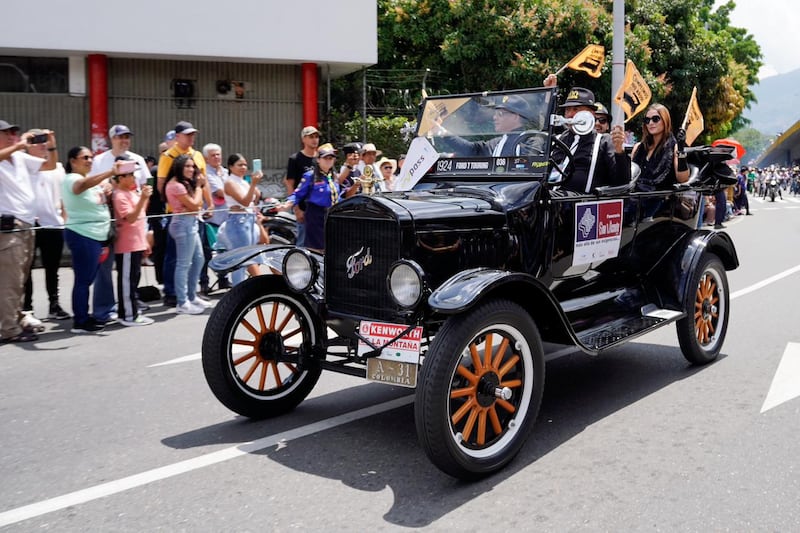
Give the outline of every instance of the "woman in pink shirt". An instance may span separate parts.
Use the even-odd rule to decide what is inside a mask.
[[[113,194],[113,203],[116,228],[116,238],[114,244],[115,257],[117,272],[117,286],[119,323],[125,326],[143,326],[154,323],[152,318],[139,314],[136,292],[140,279],[142,256],[149,248],[146,237],[146,210],[149,199],[152,194],[152,187],[146,184],[139,193],[134,173],[117,174],[114,178],[118,185]],[[121,155],[117,160],[124,159]]]

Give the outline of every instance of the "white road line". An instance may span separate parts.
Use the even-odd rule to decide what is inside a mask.
[[[750,286],[735,292],[731,293],[730,298],[732,300],[760,289],[766,286],[798,272],[800,271],[800,264],[794,267],[772,276]]]
[[[304,437],[361,419],[413,403],[414,396],[410,395],[361,409],[256,440],[244,443],[211,453],[84,489],[46,500],[13,509],[0,513],[0,527],[6,526],[72,506],[85,503],[212,465]]]
[[[201,352],[196,353],[177,358],[159,363],[148,365],[147,368],[151,368],[169,365],[188,362],[201,359]]]
[[[788,343],[777,369],[770,387],[761,409],[761,414],[770,409],[795,398],[800,397],[800,381],[797,376],[800,376],[800,344],[794,343]]]

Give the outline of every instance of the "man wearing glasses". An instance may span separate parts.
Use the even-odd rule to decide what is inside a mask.
[[[37,140],[30,131],[20,135],[20,127],[0,119],[0,215],[0,273],[0,333],[3,343],[35,341],[38,337],[31,327],[22,327],[20,320],[23,316],[21,310],[25,283],[33,257],[34,239],[32,228],[35,222],[35,198],[29,175],[40,171],[55,169],[58,158],[54,133],[46,129],[42,135],[46,136],[47,159],[38,158],[23,152],[28,144]]]

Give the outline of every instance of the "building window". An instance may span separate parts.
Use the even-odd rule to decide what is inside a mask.
[[[0,92],[68,93],[68,73],[69,67],[67,58],[47,58],[0,56]]]

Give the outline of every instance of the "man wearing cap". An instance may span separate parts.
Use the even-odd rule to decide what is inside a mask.
[[[96,156],[93,160],[89,176],[111,171],[116,160],[134,161],[136,165],[133,174],[139,189],[145,185],[151,176],[148,168],[142,157],[130,150],[133,133],[126,125],[118,124],[110,128],[108,134],[111,144],[111,149]],[[93,318],[99,323],[106,323],[113,319],[116,314],[116,301],[114,295],[113,271],[115,252],[113,248],[113,243],[109,243],[109,257],[101,264],[93,285]]]
[[[377,150],[375,143],[366,143],[361,147],[360,154],[360,160],[356,167],[362,178],[367,178],[373,175],[373,179],[380,180],[381,175],[379,167],[376,163],[377,159],[382,153],[381,151]],[[380,183],[376,182],[373,189],[377,191],[381,190]],[[366,170],[368,166],[371,170]]]
[[[295,153],[290,156],[287,165],[287,171],[284,179],[287,195],[293,194],[306,172],[313,170],[313,160],[316,156],[320,138],[319,131],[313,126],[306,126],[301,131],[301,138],[302,146],[301,150]],[[294,206],[293,210],[296,218],[298,231],[296,243],[299,246],[304,246],[306,229],[304,212],[305,208],[305,200]]]
[[[631,170],[630,157],[623,151],[624,133],[621,125],[612,127],[611,134],[602,134],[592,131],[584,135],[579,135],[573,131],[572,126],[557,137],[569,148],[572,155],[571,160],[558,148],[554,149],[551,155],[556,163],[568,163],[566,170],[566,180],[560,185],[563,189],[580,193],[589,193],[597,187],[608,185],[620,185],[628,183],[631,178]],[[580,111],[595,112],[595,100],[592,91],[579,87],[574,87],[570,91],[566,100],[561,106],[565,118],[572,119]]]
[[[457,155],[464,156],[484,156],[503,157],[525,155],[540,155],[544,153],[543,139],[539,137],[528,137],[519,143],[520,134],[531,127],[531,123],[535,118],[527,101],[519,95],[505,95],[493,106],[494,110],[492,118],[495,131],[503,135],[486,141],[472,142],[456,136],[446,136],[447,141],[453,148]],[[440,126],[435,131],[435,135],[446,135],[446,130]]]
[[[345,161],[341,167],[338,178],[340,184],[344,190],[348,191],[356,184],[355,179],[361,175],[357,167],[360,161],[360,153],[362,146],[360,142],[353,142],[343,145],[342,150],[345,157]]]
[[[609,133],[610,127],[610,113],[604,104],[596,101],[594,114],[595,116],[595,131],[600,134]]]
[[[157,187],[158,197],[162,199],[166,198],[164,188],[174,160],[180,155],[188,154],[194,162],[199,174],[206,178],[206,164],[202,153],[194,149],[195,135],[198,131],[189,121],[179,121],[174,128],[175,138],[175,143],[160,156],[157,173]],[[174,284],[174,277],[176,256],[174,242],[168,232],[169,218],[168,216],[161,237],[165,242],[156,242],[154,248],[159,247],[163,252],[164,259],[163,264],[162,278],[164,287],[164,301],[165,305],[171,306],[176,304]],[[203,194],[206,204],[211,207],[207,211],[213,210],[213,201],[211,197],[209,187],[203,187]],[[158,255],[154,254],[155,260],[158,260]]]
[[[27,132],[20,136],[20,127],[0,119],[0,222],[0,326],[1,342],[21,342],[37,340],[37,336],[31,327],[23,327],[20,322],[22,315],[21,309],[25,283],[33,257],[34,239],[32,228],[35,221],[35,198],[30,178],[31,173],[55,169],[58,158],[56,140],[53,131],[43,130],[47,137],[47,159],[38,158],[23,152],[33,137],[33,132]]]

